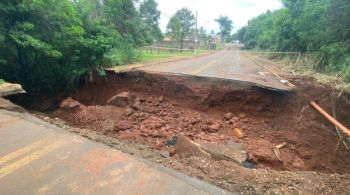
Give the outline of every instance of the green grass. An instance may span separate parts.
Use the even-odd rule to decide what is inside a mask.
[[[1,79],[0,80],[0,84],[6,83],[5,82],[5,80]]]
[[[145,51],[141,51],[141,55],[139,59],[140,62],[142,63],[158,61],[174,58],[179,57],[187,57],[196,56],[200,55],[204,53],[203,51],[195,53],[193,52],[186,51],[181,53],[177,52],[169,53],[171,52],[163,52],[157,53],[159,52],[148,53]]]
[[[136,68],[141,66],[146,63],[161,62],[167,60],[175,59],[181,57],[187,57],[198,56],[206,53],[206,51],[198,51],[197,53],[186,51],[181,53],[177,52],[169,53],[171,52],[163,52],[163,51],[159,53],[158,52],[148,53],[145,51],[140,51],[141,54],[139,58],[138,59],[138,63],[133,64],[119,65],[114,67],[108,68],[106,69],[111,70],[112,70],[116,72],[122,72],[132,68]]]

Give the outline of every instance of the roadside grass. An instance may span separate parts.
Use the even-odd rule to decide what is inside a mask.
[[[305,55],[300,58],[300,59],[296,65],[295,58],[285,57],[287,56],[281,57],[283,58],[269,57],[266,56],[264,57],[274,62],[285,72],[288,72],[296,76],[301,77],[305,77],[312,78],[315,82],[320,84],[327,85],[335,89],[343,92],[350,95],[350,83],[346,81],[346,77],[340,73],[324,72],[320,72],[314,69],[316,62],[313,56]]]
[[[184,57],[188,57],[201,55],[205,53],[204,51],[197,51],[196,53],[192,51],[184,51],[181,53],[177,51],[175,52],[163,51],[159,52],[155,51],[151,52],[141,51],[141,55],[138,62],[143,63],[155,62],[169,59],[173,58]]]
[[[205,51],[201,50],[196,52],[190,51],[184,51],[181,53],[178,51],[172,51],[174,52],[166,51],[159,51],[155,50],[151,52],[149,51],[140,50],[140,56],[137,61],[137,62],[133,64],[129,64],[121,65],[110,67],[106,67],[106,70],[111,70],[115,72],[123,72],[131,69],[136,68],[143,66],[147,64],[164,62],[168,60],[174,60],[182,58],[188,58],[202,55],[207,53],[207,51]]]
[[[105,69],[109,70],[113,70],[115,72],[122,72],[131,69],[135,68],[140,67],[146,64],[156,63],[160,63],[169,60],[175,60],[180,58],[191,57],[199,56],[208,53],[205,51],[197,51],[196,53],[192,51],[184,51],[181,53],[177,51],[172,52],[168,51],[162,51],[158,52],[158,51],[149,52],[142,50],[140,52],[141,55],[138,59],[137,63],[132,64],[120,65],[108,68]]]
[[[0,84],[6,83],[5,82],[5,80],[1,79],[0,80]]]

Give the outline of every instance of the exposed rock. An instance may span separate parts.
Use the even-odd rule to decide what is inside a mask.
[[[256,160],[255,156],[251,153],[247,153],[247,160],[255,162],[253,161],[257,161]]]
[[[172,148],[169,153],[171,155],[169,156],[174,156],[176,154],[176,150],[173,148]]]
[[[164,144],[166,143],[160,142],[156,144],[155,149],[159,150],[163,150],[161,149],[166,145]]]
[[[241,143],[237,143],[232,141],[230,141],[226,143],[227,146],[234,149],[239,150],[243,150],[243,145]]]
[[[231,119],[232,123],[235,123],[239,121],[241,119],[238,117],[234,117]]]
[[[211,125],[210,125],[208,130],[210,130],[208,131],[213,133],[216,132],[220,130],[221,126],[219,123],[215,123]]]
[[[274,144],[273,144],[266,140],[262,139],[257,139],[254,144],[254,150],[252,150],[250,151],[254,157],[254,160],[259,161],[263,161],[267,162],[278,161],[273,151]],[[249,147],[248,145],[247,147]]]
[[[163,96],[160,96],[158,99],[158,100],[161,104],[164,100]]]
[[[170,153],[167,151],[161,151],[160,154],[163,158],[169,158],[170,157]]]
[[[247,160],[242,163],[245,168],[255,169],[256,167],[256,165],[251,161]]]
[[[173,146],[177,144],[177,136],[174,136],[165,141],[165,144],[168,146]]]
[[[60,108],[65,110],[68,111],[77,111],[82,108],[83,105],[79,102],[75,100],[70,97],[66,99],[61,102],[60,107]]]
[[[158,108],[150,106],[146,106],[145,107],[144,106],[142,110],[143,112],[152,113],[158,113],[160,110]],[[141,109],[138,107],[140,106],[135,106],[140,109],[137,110]]]
[[[115,129],[119,131],[120,130],[125,130],[129,129],[133,127],[132,123],[131,123],[128,121],[122,121],[114,125]]]
[[[125,115],[126,116],[130,116],[133,112],[134,111],[130,108],[128,108],[127,110],[126,108]]]
[[[244,162],[247,158],[246,152],[242,150],[241,151],[241,147],[231,147],[231,145],[227,144],[226,145],[214,143],[210,143],[202,146],[203,150],[211,154],[211,157],[216,160],[227,160],[236,162],[240,164]]]
[[[244,136],[243,131],[239,128],[235,128],[234,130],[234,134],[237,138],[242,139]]]
[[[130,104],[130,93],[128,92],[123,92],[121,93],[116,95],[110,98],[107,102],[107,104],[112,105],[118,107],[125,107]]]
[[[241,120],[243,121],[241,122],[245,123],[249,123],[249,119],[247,118],[245,118]]]
[[[303,158],[308,160],[311,159],[312,155],[313,156],[312,152],[301,148],[298,150],[298,154]]]
[[[228,120],[232,119],[233,115],[232,113],[226,113],[224,117],[227,121]]]
[[[174,159],[179,160],[180,158],[178,154],[174,154],[173,157]]]
[[[193,156],[203,157],[206,158],[210,158],[211,156],[210,154],[202,149],[199,144],[193,141],[187,137],[183,135],[179,134],[177,139],[177,143],[175,146],[176,152],[179,156],[181,158],[187,158]]]
[[[245,118],[247,116],[243,113],[240,113],[239,116],[241,118]]]
[[[141,111],[142,109],[142,105],[140,100],[136,100],[132,107],[136,110],[137,110]]]
[[[295,157],[297,158],[293,161],[292,166],[299,169],[303,169],[305,166],[305,164],[303,160],[297,157]]]

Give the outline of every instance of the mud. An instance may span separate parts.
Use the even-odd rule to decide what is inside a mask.
[[[53,118],[61,118],[73,127],[92,130],[109,137],[121,140],[128,140],[163,151],[168,151],[170,155],[175,153],[173,148],[166,145],[166,141],[173,136],[181,133],[202,144],[231,142],[242,143],[251,160],[256,163],[258,168],[295,171],[299,170],[316,171],[326,173],[350,173],[350,153],[342,146],[335,156],[334,152],[338,139],[333,126],[326,121],[308,105],[308,100],[316,101],[329,112],[329,97],[330,91],[327,87],[314,84],[311,80],[303,79],[293,79],[293,83],[298,86],[298,90],[291,93],[283,93],[257,87],[249,83],[219,79],[165,74],[161,75],[134,71],[120,74],[109,72],[106,79],[99,79],[88,85],[82,87],[75,93],[70,95],[71,99],[54,112],[49,115]],[[340,121],[349,126],[350,105],[338,99],[337,115]],[[107,102],[110,98],[126,91],[130,97],[129,103],[125,107],[109,106]],[[280,156],[278,159],[273,151],[273,147],[286,141],[286,146],[280,149]],[[239,128],[243,134],[243,138],[238,138],[235,134],[235,128]],[[177,158],[176,154],[170,158]],[[199,166],[193,163],[193,167]]]

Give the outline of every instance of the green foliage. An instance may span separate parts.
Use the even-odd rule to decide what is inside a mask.
[[[132,0],[104,0],[103,13],[104,17],[109,23],[113,24],[116,30],[124,37],[129,37],[134,40],[137,45],[142,45],[146,43],[148,38],[146,33],[143,33],[145,26],[142,22],[139,14],[134,5]]]
[[[135,50],[131,44],[127,41],[123,39],[121,39],[118,43],[116,48],[114,48],[104,55],[104,59],[103,64],[110,67],[116,65],[120,65],[133,63],[137,61],[141,55],[139,51]]]
[[[208,47],[209,42],[212,37],[208,34],[207,33],[206,31],[202,26],[199,30],[198,34],[199,34],[200,45],[202,49],[207,49]]]
[[[176,12],[174,16],[171,17],[169,22],[167,26],[167,34],[171,36],[174,40],[176,40],[180,42],[180,47],[182,50],[183,46],[183,42],[187,35],[188,37],[192,31],[195,24],[195,18],[192,12],[186,8],[182,8]]]
[[[157,3],[153,0],[145,0],[140,6],[140,15],[144,25],[145,25],[145,31],[146,35],[152,39],[147,42],[150,44],[155,40],[158,41],[164,38],[161,31],[159,27],[160,12],[157,8]]]
[[[233,24],[232,20],[231,20],[226,16],[220,16],[219,18],[215,20],[219,25],[220,27],[220,34],[222,42],[226,42],[226,39],[230,37],[232,29],[233,29]]]
[[[235,35],[235,39],[239,39],[245,44],[246,48],[250,49],[254,48],[281,51],[298,51],[306,53],[311,53],[319,59],[317,64],[313,67],[319,71],[334,72],[338,72],[346,78],[350,78],[350,61],[348,56],[350,56],[350,24],[348,18],[350,18],[350,3],[346,0],[327,0],[323,1],[305,0],[283,0],[284,8],[271,12],[267,12],[249,21],[248,25],[239,30]]]
[[[0,77],[12,82],[21,83],[25,90],[31,94],[43,94],[49,96],[65,90],[75,88],[81,80],[92,80],[93,71],[104,76],[103,67],[135,62],[140,55],[135,48],[151,41],[149,30],[143,23],[140,14],[135,8],[132,0],[45,0],[1,0],[0,5]],[[152,28],[158,24],[155,19]],[[152,7],[152,11],[157,13],[156,8]]]

